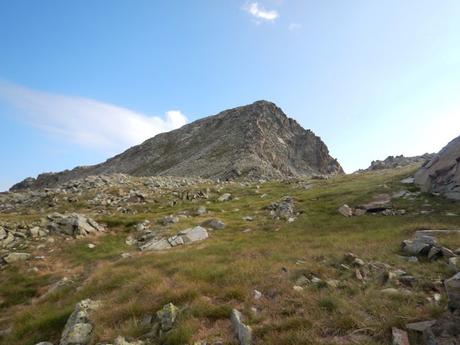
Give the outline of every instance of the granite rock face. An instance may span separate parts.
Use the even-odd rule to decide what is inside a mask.
[[[167,133],[160,134],[98,165],[81,167],[57,173],[47,173],[39,175],[36,179],[29,178],[13,186],[10,190],[36,189],[55,186],[69,181],[94,175],[120,173],[138,176],[191,176],[226,180],[240,177],[253,178],[283,178],[290,177],[343,174],[342,166],[329,155],[328,149],[321,139],[312,132],[303,128],[294,120],[289,118],[275,104],[265,101],[258,101],[252,104],[224,111],[216,115],[204,118]]]
[[[423,191],[433,193],[438,193],[449,199],[456,200],[460,200],[460,136],[453,140],[428,162],[422,166],[415,176],[415,183],[420,186]]]

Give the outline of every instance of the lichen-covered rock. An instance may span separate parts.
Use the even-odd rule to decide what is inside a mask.
[[[233,308],[231,316],[231,320],[234,330],[241,345],[251,345],[252,343],[252,331],[251,327],[245,324],[244,324],[242,315],[238,310],[234,309]]]
[[[160,327],[161,331],[166,332],[172,329],[173,326],[179,313],[179,309],[173,304],[172,303],[168,303],[160,310],[156,313],[157,318],[160,324]]]
[[[59,345],[87,345],[91,340],[93,330],[93,326],[90,320],[90,316],[91,312],[97,309],[100,305],[99,301],[94,301],[87,299],[78,303],[68,319],[61,337]]]

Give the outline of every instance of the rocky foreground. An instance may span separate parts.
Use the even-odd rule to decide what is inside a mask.
[[[458,344],[460,339],[460,212],[457,204],[436,195],[423,193],[413,182],[414,167],[325,179],[296,179],[272,181],[220,182],[197,178],[159,177],[136,177],[120,174],[90,176],[46,189],[0,194],[0,344],[78,345],[217,344]]]

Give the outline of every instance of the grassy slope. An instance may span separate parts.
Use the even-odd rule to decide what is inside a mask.
[[[165,344],[185,344],[200,340],[224,339],[227,344],[235,344],[228,319],[232,308],[236,307],[242,310],[255,330],[256,344],[334,344],[334,337],[355,334],[369,335],[361,344],[389,344],[390,327],[434,317],[444,308],[445,301],[438,307],[427,302],[426,286],[434,279],[445,278],[449,275],[442,263],[408,263],[397,257],[400,242],[411,236],[412,231],[421,228],[459,228],[460,217],[447,217],[446,211],[459,212],[458,205],[426,194],[414,201],[398,200],[394,206],[408,210],[410,214],[402,216],[363,216],[348,219],[338,214],[337,208],[344,203],[355,205],[378,193],[396,191],[407,188],[399,183],[400,179],[411,174],[413,169],[401,169],[392,171],[341,177],[326,181],[315,181],[315,187],[306,191],[295,184],[265,183],[260,188],[231,185],[223,189],[240,198],[226,203],[182,202],[173,207],[160,207],[161,203],[144,206],[137,215],[104,216],[98,219],[111,225],[112,233],[95,238],[57,243],[52,253],[37,251],[36,255],[46,255],[45,260],[18,264],[14,267],[0,272],[1,321],[14,327],[12,334],[0,343],[26,345],[45,340],[57,342],[63,326],[75,303],[84,298],[101,299],[105,306],[95,314],[96,341],[109,341],[118,335],[138,336],[146,332],[141,319],[161,308],[165,303],[172,302],[183,309],[180,319],[172,332],[160,341]],[[212,214],[184,219],[168,229],[171,233],[212,217],[223,220],[228,226],[223,230],[214,231],[207,241],[161,253],[140,253],[123,243],[131,229],[130,224],[143,219],[155,220],[164,215],[195,208],[204,204]],[[376,278],[361,284],[351,273],[337,269],[343,255],[350,250],[366,261],[381,261],[410,272],[420,280],[411,296],[384,296],[380,291],[383,287]],[[303,212],[293,224],[271,220],[262,208],[285,195],[295,197],[297,210]],[[294,281],[303,273],[311,273],[325,280],[334,279],[341,281],[339,288],[311,287],[302,292],[293,291]],[[75,284],[45,298],[30,300],[46,291],[46,286],[64,276],[71,277]],[[428,215],[411,215],[411,211],[420,210],[427,201],[435,211]],[[256,302],[252,296],[254,289],[260,290],[265,297]],[[446,238],[451,247],[460,247],[458,238]],[[132,258],[120,259],[120,253],[131,251]],[[255,216],[253,223],[242,220],[245,215]],[[31,264],[39,268],[38,273],[27,271]],[[98,244],[96,249],[86,248],[89,242]],[[254,316],[250,307],[256,307],[258,311]],[[242,232],[249,227],[252,231]]]

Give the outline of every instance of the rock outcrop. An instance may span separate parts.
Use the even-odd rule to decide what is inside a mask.
[[[365,171],[373,171],[378,170],[391,169],[403,167],[414,164],[422,164],[433,158],[436,154],[430,154],[426,153],[420,156],[406,157],[402,155],[396,156],[389,156],[383,160],[378,160],[372,161],[370,166]]]
[[[256,178],[280,178],[304,176],[343,174],[343,170],[337,160],[331,157],[325,144],[312,131],[303,129],[295,120],[289,118],[275,104],[265,101],[259,101],[252,104],[224,111],[216,115],[201,119],[170,132],[160,134],[98,165],[81,167],[57,173],[40,174],[37,179],[29,178],[13,186],[10,190],[36,189],[55,186],[73,180],[95,175],[121,173],[137,176],[190,176],[210,178],[218,178],[224,180],[241,177]]]
[[[450,199],[456,200],[460,200],[460,136],[459,136],[442,149],[437,155],[421,167],[421,169],[415,174],[415,183],[419,185],[423,191],[433,193],[438,193]]]

